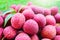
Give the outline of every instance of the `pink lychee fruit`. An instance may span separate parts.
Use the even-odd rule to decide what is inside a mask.
[[[34,20],[38,23],[39,27],[41,27],[41,28],[45,26],[46,24],[46,19],[44,15],[42,14],[38,14],[34,16]]]
[[[46,38],[41,39],[44,40],[50,40],[52,39]]]
[[[12,7],[10,8],[15,9],[17,5],[14,4],[10,6]]]
[[[54,15],[58,13],[58,7],[52,7],[51,10],[51,14]]]
[[[35,34],[30,38],[33,40],[39,40],[38,36]]]
[[[56,20],[57,23],[60,23],[60,14],[59,13],[54,16]]]
[[[49,15],[47,15],[46,18],[47,25],[56,25],[56,21],[54,17],[55,16]]]
[[[55,26],[50,25],[46,25],[48,26],[45,26],[41,32],[42,37],[46,38],[50,38],[51,39],[55,37],[56,35],[56,30]]]
[[[39,29],[37,22],[32,19],[27,20],[24,24],[23,27],[24,32],[28,33],[28,34],[32,35],[37,33]]]
[[[13,39],[16,35],[16,30],[11,27],[12,26],[8,26],[4,29],[3,33],[5,38],[9,39]]]
[[[56,26],[56,31],[59,36],[60,34],[60,26]]]
[[[21,28],[25,21],[25,16],[24,15],[20,13],[16,13],[11,19],[11,24],[13,28],[17,29],[21,29]]]
[[[27,9],[22,12],[23,14],[26,18],[27,19],[32,19],[34,16],[35,15],[33,11],[31,10],[33,9],[28,8],[30,9]]]
[[[31,38],[25,33],[21,33],[17,35],[15,39],[16,40],[31,40]]]
[[[28,6],[35,12],[33,13],[39,14],[37,13],[41,14],[44,14],[44,9],[41,7],[40,7],[33,5]]]
[[[46,16],[47,15],[51,15],[51,11],[48,9],[44,9],[44,15]]]
[[[56,35],[54,39],[55,40],[60,40],[60,35]]]

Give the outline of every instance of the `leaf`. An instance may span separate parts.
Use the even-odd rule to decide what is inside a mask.
[[[16,13],[15,10],[11,9],[8,10],[3,13],[3,15],[11,13],[14,14]]]
[[[5,27],[8,21],[13,15],[14,14],[9,14],[5,19],[4,23],[4,27]]]

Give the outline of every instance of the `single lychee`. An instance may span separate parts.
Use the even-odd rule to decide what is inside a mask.
[[[11,27],[12,26],[8,26],[4,29],[3,33],[5,38],[9,39],[13,39],[16,35],[16,30]]]
[[[25,21],[25,16],[23,14],[17,13],[11,18],[11,24],[13,28],[17,29],[21,29],[21,28]]]
[[[28,34],[32,35],[37,33],[39,29],[37,22],[32,19],[27,20],[24,24],[23,27],[24,32],[28,33]]]
[[[31,40],[31,38],[25,33],[21,33],[17,35],[15,39],[16,40]]]
[[[42,37],[46,38],[50,38],[51,39],[55,37],[56,35],[56,30],[55,26],[50,25],[46,25],[48,26],[45,26],[41,32]]]

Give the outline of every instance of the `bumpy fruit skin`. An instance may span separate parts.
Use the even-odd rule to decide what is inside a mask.
[[[25,33],[21,33],[17,35],[15,39],[16,40],[31,40],[31,38]]]
[[[36,34],[32,36],[31,39],[34,40],[39,40],[38,36]]]
[[[0,27],[0,40],[1,40],[1,39],[3,35],[3,28]]]
[[[25,16],[23,14],[17,13],[11,18],[11,24],[13,28],[17,29],[21,29],[21,28],[25,21]]]
[[[27,9],[26,9],[22,12],[23,14],[26,18],[27,19],[32,19],[34,16],[35,15],[31,8]]]
[[[34,20],[38,23],[39,27],[41,27],[41,28],[45,26],[46,24],[46,19],[44,15],[42,14],[38,14],[34,16]]]
[[[51,10],[51,14],[54,15],[58,13],[58,7],[52,7]]]
[[[49,15],[47,15],[46,18],[47,25],[56,25],[56,21],[54,17],[55,16]]]
[[[44,15],[46,16],[47,15],[51,15],[51,11],[48,9],[44,9]]]
[[[36,22],[32,19],[27,20],[24,24],[23,27],[24,32],[28,33],[28,34],[32,35],[37,33],[39,29],[37,22]]]
[[[60,26],[57,26],[56,29],[57,34],[60,35]]]
[[[3,33],[5,38],[9,39],[13,39],[16,35],[16,30],[11,27],[12,26],[8,26],[4,29]]]
[[[48,26],[45,26],[41,32],[42,37],[46,38],[50,38],[51,39],[55,37],[56,35],[56,30],[55,26],[50,25],[46,25]]]
[[[56,20],[57,23],[60,23],[60,14],[59,13],[54,16]]]
[[[3,19],[0,15],[0,27],[3,23]]]
[[[55,40],[60,40],[60,35],[56,35],[54,39]]]
[[[52,39],[44,38],[41,40],[50,40]]]
[[[39,14],[37,13],[41,14],[44,14],[44,9],[41,7],[40,7],[33,5],[28,6],[35,12],[33,13]]]

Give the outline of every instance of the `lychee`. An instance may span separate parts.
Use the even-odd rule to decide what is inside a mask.
[[[12,26],[8,26],[4,29],[3,33],[5,38],[9,39],[13,39],[16,35],[16,30],[11,27]]]
[[[21,29],[21,28],[25,21],[25,16],[23,14],[17,13],[11,18],[11,24],[13,28],[17,29]]]
[[[51,39],[55,37],[56,35],[56,30],[55,26],[50,25],[46,25],[48,26],[45,26],[41,32],[42,37],[46,38],[50,38]]]
[[[39,40],[38,36],[35,34],[30,38],[33,40]]]
[[[32,19],[27,20],[24,24],[23,27],[24,32],[28,33],[28,34],[32,35],[37,33],[39,29],[37,22]]]
[[[3,19],[0,15],[0,27],[2,25],[4,20]]]
[[[39,27],[41,27],[41,28],[45,26],[46,24],[46,19],[44,15],[42,14],[38,14],[34,16],[34,20],[38,23]]]
[[[52,39],[46,38],[41,39],[44,40],[50,40]]]
[[[31,40],[31,38],[25,33],[21,33],[17,35],[15,39],[16,40]]]
[[[34,16],[35,15],[31,8],[27,9],[26,9],[22,12],[23,14],[26,18],[27,19],[32,19]]]
[[[58,7],[52,7],[51,10],[51,14],[54,15],[58,13]]]
[[[60,23],[60,14],[59,13],[54,16],[56,20],[57,23]]]
[[[50,25],[56,25],[56,21],[54,17],[55,16],[49,15],[46,16],[46,21],[47,23],[45,24]]]

